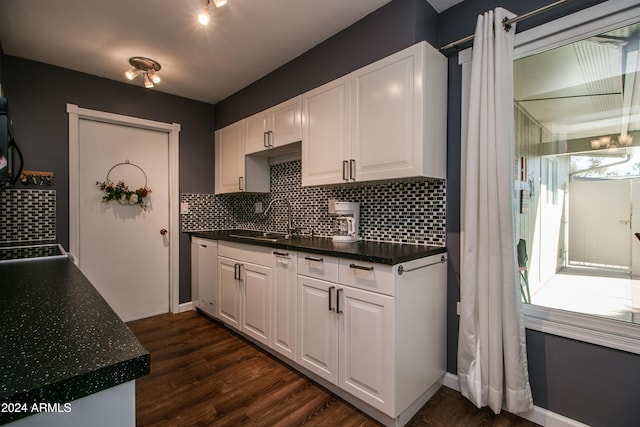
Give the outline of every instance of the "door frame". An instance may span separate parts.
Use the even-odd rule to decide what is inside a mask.
[[[139,128],[167,133],[169,141],[169,241],[169,293],[170,313],[179,313],[179,178],[179,134],[181,126],[177,123],[166,123],[89,109],[78,107],[78,105],[67,103],[66,110],[69,116],[69,251],[74,262],[78,265],[80,223],[79,186],[79,121],[82,119],[106,123]]]

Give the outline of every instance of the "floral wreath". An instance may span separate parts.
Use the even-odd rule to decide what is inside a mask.
[[[95,185],[99,186],[100,190],[106,192],[101,199],[105,202],[115,200],[124,205],[140,205],[145,211],[148,207],[149,203],[148,196],[151,190],[147,185],[147,176],[143,169],[139,166],[126,160],[125,162],[118,163],[111,167],[107,175],[106,181],[102,182],[97,181]],[[115,184],[108,178],[113,169],[122,165],[130,165],[137,168],[143,173],[145,180],[145,185],[135,190],[130,190],[128,186],[121,180]]]

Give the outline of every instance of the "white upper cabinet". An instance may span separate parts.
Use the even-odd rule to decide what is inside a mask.
[[[446,58],[424,41],[357,70],[349,75],[307,93],[303,95],[303,106],[302,185],[328,184],[416,177],[446,178],[446,109],[447,71]],[[322,108],[308,108],[308,104],[336,83],[342,87],[350,86],[347,101],[336,95],[332,97],[324,95]],[[342,133],[344,123],[348,126],[347,134]],[[347,111],[342,111],[346,104]]]
[[[301,126],[301,96],[297,96],[262,112],[256,114],[246,119],[246,127],[245,154],[255,153],[286,145],[301,140],[302,127]]]
[[[246,192],[256,192],[268,193],[270,189],[270,172],[267,158],[245,155],[246,124],[243,120],[232,124],[215,132],[215,194]]]
[[[302,186],[330,184],[344,182],[348,179],[348,163],[351,147],[351,123],[350,119],[351,85],[351,80],[349,76],[345,76],[305,93],[302,97],[303,123],[302,154]]]
[[[215,194],[236,192],[240,191],[243,185],[244,175],[244,127],[242,122],[237,122],[215,132]]]

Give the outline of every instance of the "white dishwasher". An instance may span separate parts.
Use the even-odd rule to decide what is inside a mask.
[[[212,240],[196,237],[192,237],[191,244],[191,264],[192,286],[192,300],[196,307],[208,315],[218,318],[218,296],[217,273],[217,257],[218,249],[216,240]]]

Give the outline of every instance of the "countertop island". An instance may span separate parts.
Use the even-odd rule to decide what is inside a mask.
[[[82,273],[69,259],[46,259],[0,263],[0,312],[2,316],[0,329],[0,425],[31,415],[34,420],[44,412],[53,417],[58,415],[49,412],[73,413],[76,400],[128,383],[150,372],[150,355]]]

